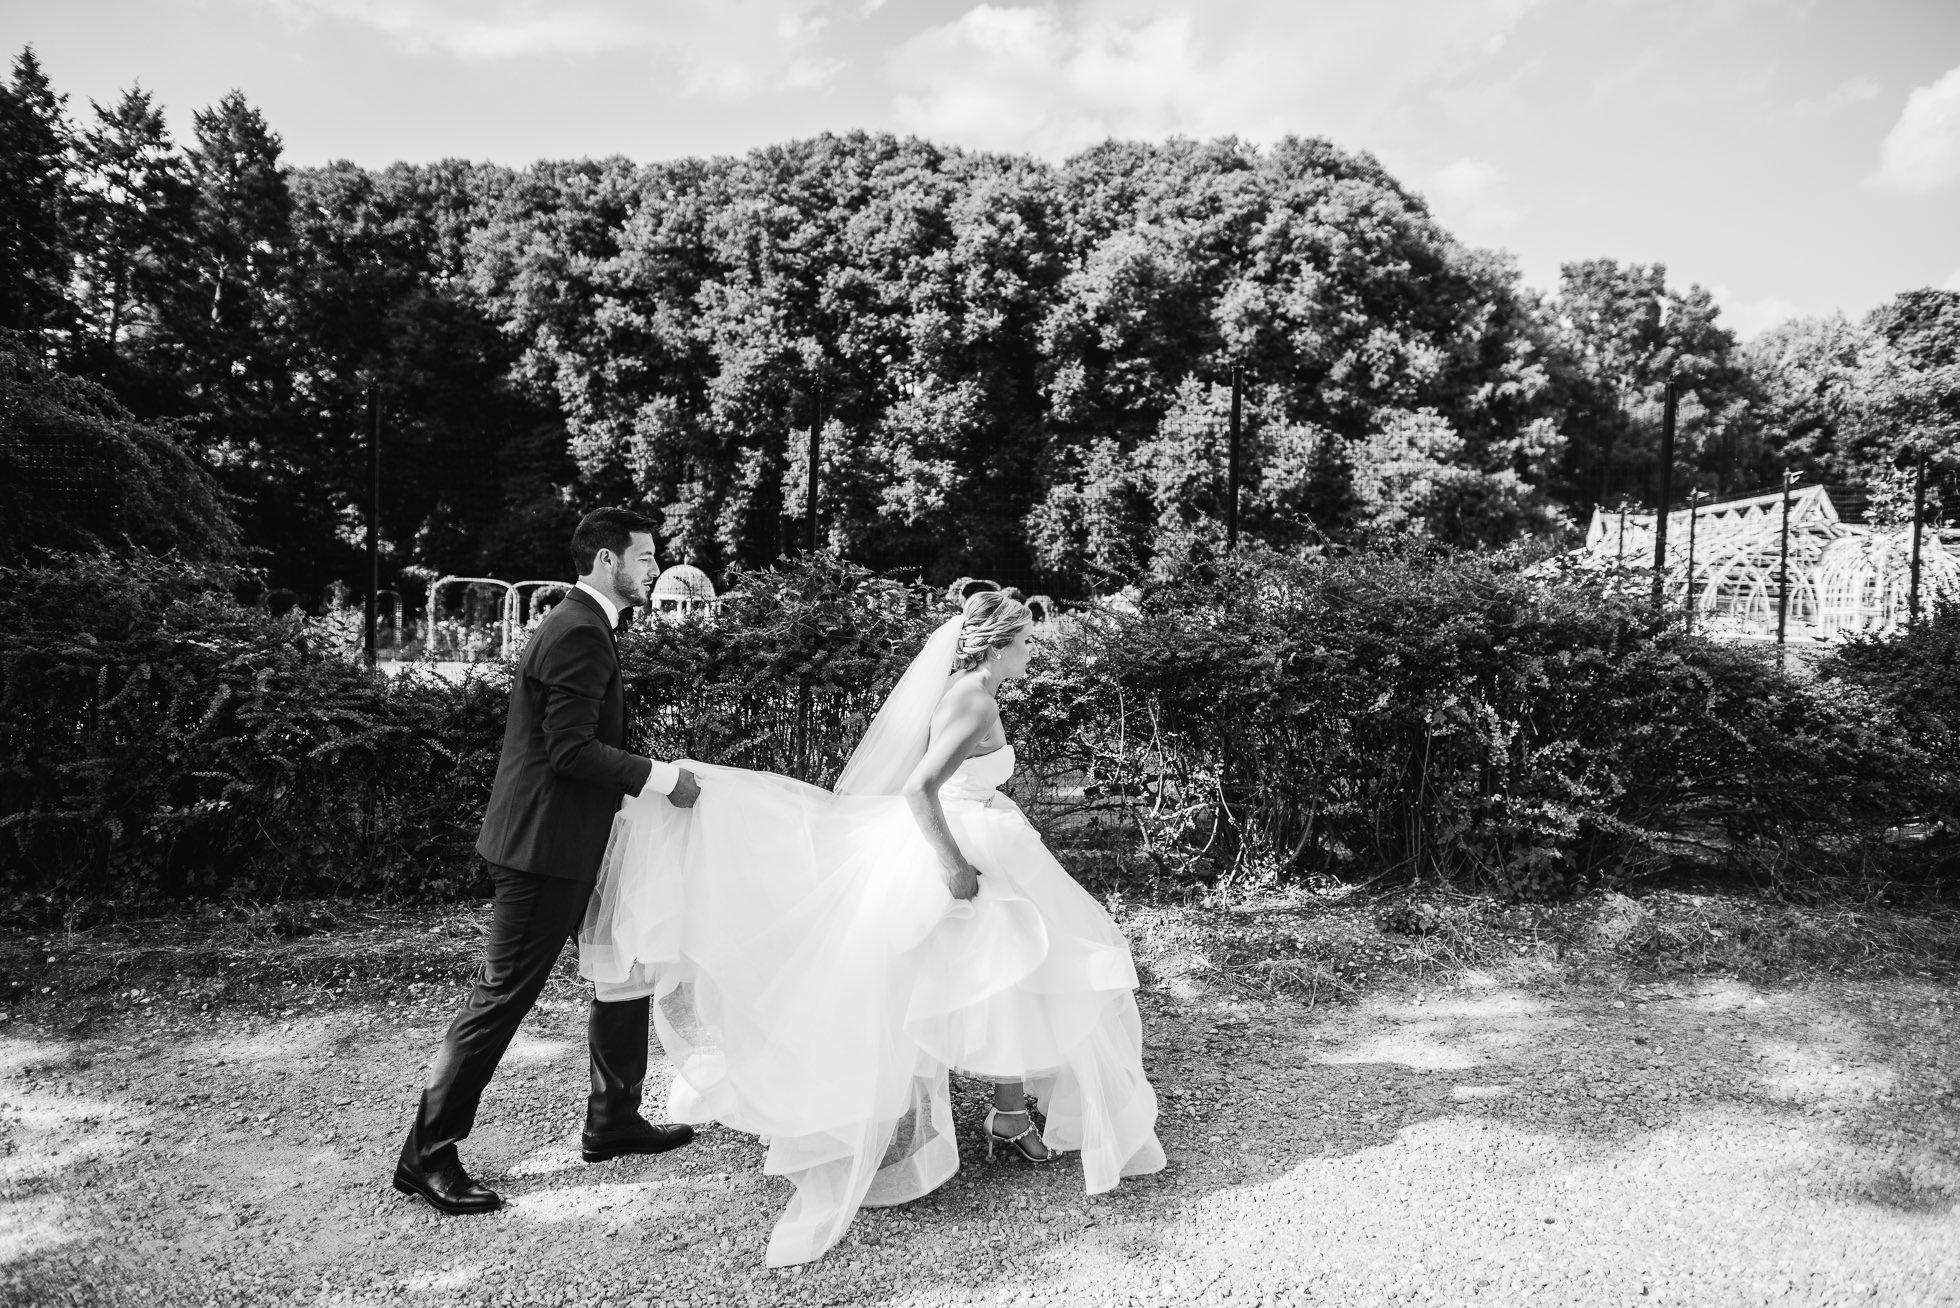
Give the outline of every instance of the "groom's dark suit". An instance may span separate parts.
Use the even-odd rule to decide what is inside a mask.
[[[516,671],[498,770],[476,848],[489,865],[496,891],[492,925],[477,983],[442,1044],[402,1155],[404,1164],[425,1172],[453,1159],[455,1144],[470,1134],[480,1098],[521,1021],[535,1002],[565,944],[581,924],[622,796],[640,793],[654,764],[625,750],[628,721],[612,626],[600,602],[576,588],[532,632]],[[636,1124],[648,1057],[648,1001],[605,1003],[593,1000],[589,1016],[591,1083],[586,1129],[589,1138]]]

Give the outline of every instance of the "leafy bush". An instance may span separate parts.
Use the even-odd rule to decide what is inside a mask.
[[[1950,796],[1952,783],[1878,695],[1846,684],[1812,688],[1783,675],[1758,652],[1690,637],[1635,604],[1605,598],[1583,584],[1526,577],[1489,555],[1379,554],[1315,562],[1261,555],[1191,575],[1146,595],[1137,614],[1109,613],[1078,623],[1022,694],[1033,713],[1015,723],[1036,741],[1024,753],[1057,780],[1055,816],[1115,815],[1135,830],[1141,851],[1172,877],[1226,875],[1271,880],[1300,875],[1374,876],[1385,872],[1489,885],[1523,897],[1562,894],[1604,873],[1688,855],[1733,866],[1796,859],[1808,868],[1859,853],[1884,829]]]
[[[1960,775],[1960,605],[1939,607],[1922,621],[1892,637],[1855,639],[1837,650],[1817,670],[1824,685],[1840,685],[1876,700],[1894,715],[1929,762],[1931,794],[1912,830],[1892,833],[1892,859],[1919,875],[1951,880],[1960,869],[1960,790],[1950,785],[1942,789],[1938,780]]]
[[[1960,606],[1942,605],[1918,623],[1888,638],[1864,637],[1846,642],[1818,667],[1820,677],[1860,688],[1888,706],[1924,749],[1950,767],[1960,762]]]
[[[634,623],[620,642],[622,668],[628,680],[639,746],[654,757],[694,759],[784,773],[822,785],[833,781],[881,702],[934,626],[952,614],[941,592],[875,573],[828,553],[816,553],[785,567],[732,573],[719,614]]]
[[[470,849],[494,767],[505,696],[496,680],[454,686],[428,677],[390,681],[333,653],[329,638],[301,616],[273,617],[232,598],[253,580],[235,569],[183,565],[137,553],[126,558],[64,554],[41,566],[0,572],[0,887],[14,894],[140,899],[244,892],[261,895],[382,890],[445,894],[472,876]]]
[[[1107,885],[1398,876],[1481,885],[1515,897],[1548,897],[1674,858],[1804,879],[1895,853],[1888,832],[1951,811],[1956,768],[1939,669],[1954,657],[1951,631],[1927,628],[1912,646],[1853,647],[1812,682],[1786,676],[1757,651],[1707,642],[1579,583],[1524,575],[1502,557],[1407,552],[1313,561],[1257,554],[1189,573],[1142,596],[1134,611],[1093,608],[1063,619],[1002,705],[1024,769],[1016,792],[1080,872]],[[377,892],[397,897],[446,896],[477,885],[471,846],[491,784],[507,699],[507,672],[457,683],[411,674],[389,680],[348,661],[316,622],[238,605],[248,575],[223,568],[76,555],[0,574],[0,891],[20,896],[129,898]],[[832,780],[890,684],[948,608],[939,593],[820,555],[735,577],[719,615],[637,623],[620,642],[642,750]]]
[[[336,631],[296,613],[278,617],[235,601],[258,585],[244,570],[169,562],[139,553],[128,558],[59,554],[40,566],[0,571],[0,892],[29,897],[130,899],[352,893],[439,898],[480,884],[472,848],[494,774],[508,696],[508,668],[496,667],[459,685],[425,673],[383,677],[349,660]],[[833,779],[887,688],[945,609],[937,593],[879,576],[828,555],[790,568],[738,575],[719,618],[639,622],[620,641],[642,749],[659,757],[692,757]]]
[[[188,558],[225,561],[240,554],[239,532],[212,477],[169,431],[141,424],[101,386],[60,373],[41,358],[26,336],[0,330],[0,562],[20,561],[36,550],[90,548],[126,542],[154,552],[174,552]]]

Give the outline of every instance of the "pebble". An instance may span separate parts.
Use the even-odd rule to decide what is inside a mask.
[[[326,1006],[282,1036],[276,1017],[163,1015],[74,1038],[12,1022],[0,1042],[0,1225],[10,1232],[0,1302],[547,1305],[988,1304],[1383,1304],[1479,1302],[1947,1302],[1960,1281],[1960,1039],[1954,1005],[1874,1013],[1895,988],[1824,982],[1769,994],[1685,983],[1626,1017],[1599,992],[1429,991],[1419,1008],[1384,993],[1341,1008],[1142,997],[1147,1064],[1162,1096],[1170,1170],[1088,1198],[1072,1161],[1044,1170],[978,1163],[979,1084],[955,1082],[965,1169],[939,1192],[905,1208],[865,1211],[826,1260],[805,1269],[767,1270],[761,1254],[789,1189],[761,1172],[757,1142],[714,1127],[680,1153],[588,1167],[576,1161],[576,1124],[584,1076],[581,997],[557,982],[514,1046],[464,1155],[512,1204],[487,1219],[445,1219],[392,1191],[386,1177],[435,1029],[407,1032],[376,1004]]]

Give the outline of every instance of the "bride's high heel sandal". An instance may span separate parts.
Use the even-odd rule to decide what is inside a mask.
[[[985,1120],[986,1158],[993,1161],[997,1146],[1011,1151],[1030,1163],[1043,1164],[1054,1161],[1058,1156],[1058,1152],[1041,1141],[1045,1153],[1035,1154],[1026,1142],[1029,1137],[1041,1139],[1033,1120],[1030,1104],[1021,1110],[1006,1112],[990,1107]],[[1002,1135],[995,1130],[996,1118],[1027,1117],[1027,1126],[1015,1135]]]

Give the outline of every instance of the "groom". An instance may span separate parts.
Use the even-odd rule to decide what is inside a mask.
[[[395,1172],[394,1187],[451,1214],[487,1212],[502,1206],[499,1195],[471,1179],[459,1160],[456,1145],[470,1134],[480,1099],[519,1024],[534,1004],[566,942],[581,925],[622,797],[651,788],[678,807],[691,807],[700,791],[691,772],[626,752],[627,713],[614,636],[621,609],[646,602],[655,561],[652,520],[625,509],[601,509],[583,517],[571,541],[579,582],[530,636],[515,674],[498,770],[476,848],[488,864],[495,886],[493,919],[477,983],[450,1028],[432,1068]],[[649,1002],[641,999],[590,1005],[588,1032],[591,1084],[581,1150],[584,1160],[595,1163],[624,1154],[654,1154],[686,1144],[694,1134],[688,1125],[650,1125],[639,1112],[648,1059]]]

